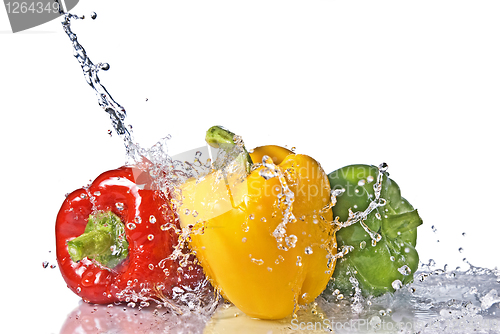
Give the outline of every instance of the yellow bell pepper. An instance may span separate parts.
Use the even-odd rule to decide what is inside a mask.
[[[326,208],[330,203],[330,188],[327,176],[319,164],[309,156],[294,153],[287,149],[277,146],[258,147],[248,154],[241,144],[235,145],[233,140],[234,134],[220,127],[212,127],[207,133],[207,142],[212,146],[221,148],[227,152],[240,148],[239,154],[234,155],[232,160],[200,179],[187,181],[181,188],[182,200],[179,210],[181,227],[191,229],[189,242],[209,279],[222,295],[249,316],[264,319],[280,319],[292,314],[298,305],[310,303],[324,290],[334,270],[336,249],[335,230],[332,224],[332,211]]]

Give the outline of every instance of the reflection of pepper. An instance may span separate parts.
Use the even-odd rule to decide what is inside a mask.
[[[195,265],[191,268],[179,266],[177,261],[167,259],[177,243],[175,212],[171,209],[169,200],[163,192],[150,189],[152,181],[148,174],[128,166],[102,173],[88,188],[77,190],[68,195],[57,216],[56,229],[57,258],[61,272],[69,288],[80,296],[86,301],[94,303],[109,303],[117,301],[142,301],[171,295],[172,286],[184,287],[194,289],[203,276],[201,268]]]
[[[224,296],[251,317],[277,319],[290,315],[296,305],[312,302],[326,287],[334,268],[335,238],[331,224],[332,216],[331,209],[322,210],[330,203],[330,190],[327,177],[319,164],[308,156],[297,154],[279,146],[264,146],[255,149],[250,155],[251,161],[263,161],[262,166],[254,165],[249,169],[250,160],[244,150],[222,169],[216,170],[202,179],[187,182],[182,188],[183,201],[180,209],[181,227],[192,226],[191,244],[207,275]],[[227,151],[234,147],[233,134],[219,127],[213,127],[207,133],[207,143]]]
[[[416,210],[401,196],[399,186],[383,172],[382,185],[380,191],[380,198],[385,200],[385,205],[379,206],[369,213],[365,220],[343,228],[337,232],[338,247],[350,246],[354,247],[349,253],[339,260],[332,280],[326,292],[330,293],[336,289],[344,293],[354,293],[351,275],[356,278],[363,295],[380,295],[388,291],[393,291],[402,285],[411,282],[413,278],[413,274],[417,268],[419,258],[416,249],[417,227],[423,223]],[[336,204],[333,208],[333,214],[343,222],[347,221],[350,208],[353,212],[366,210],[372,201],[376,200],[374,187],[377,183],[379,170],[376,166],[360,165],[353,165],[344,167],[329,174],[329,179],[332,189],[344,189],[343,193],[338,196]]]

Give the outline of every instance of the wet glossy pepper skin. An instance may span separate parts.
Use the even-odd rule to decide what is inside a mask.
[[[203,278],[202,268],[196,265],[191,268],[180,268],[177,261],[167,259],[177,243],[178,237],[174,229],[165,227],[178,225],[175,212],[171,209],[169,199],[164,193],[150,188],[152,181],[147,172],[131,167],[123,167],[100,174],[90,186],[74,191],[68,195],[58,213],[55,227],[57,257],[60,270],[69,288],[87,302],[102,304],[123,301],[134,301],[133,295],[139,296],[134,300],[143,301],[170,296],[172,287],[177,286],[193,290]],[[127,244],[126,257],[117,264],[100,264],[98,255],[85,257],[74,262],[69,251],[71,244],[85,232],[90,220],[103,214],[118,217],[123,227],[121,239],[126,238]],[[97,241],[96,237],[84,241],[88,244]]]
[[[286,197],[281,196],[283,188],[278,176],[266,178],[261,175],[264,165],[254,169],[242,180],[217,170],[202,180],[187,182],[182,189],[183,199],[180,215],[182,226],[193,226],[191,244],[211,282],[221,291],[224,296],[249,316],[264,319],[280,319],[293,313],[295,305],[312,302],[326,287],[335,265],[332,255],[336,253],[331,210],[322,210],[330,201],[330,190],[327,177],[319,164],[309,156],[297,154],[278,146],[265,146],[254,149],[250,155],[252,161],[261,162],[266,155],[282,174],[288,187],[294,194],[292,211],[297,221],[286,223],[286,233],[281,240],[273,235],[286,214]]]
[[[330,294],[338,288],[343,294],[351,294],[355,292],[350,276],[355,277],[364,296],[377,296],[387,292],[392,292],[399,287],[399,283],[406,284],[413,280],[413,274],[418,266],[419,257],[416,249],[417,227],[423,223],[418,213],[407,200],[401,197],[400,187],[384,172],[380,197],[385,200],[385,205],[378,207],[367,216],[365,222],[370,230],[379,234],[382,239],[373,245],[373,239],[359,223],[340,229],[337,233],[338,247],[347,246],[355,247],[346,255],[337,261],[336,269],[332,279],[325,293]],[[333,208],[334,217],[338,217],[341,222],[347,221],[349,210],[356,211],[364,211],[374,199],[374,188],[379,172],[378,167],[366,165],[350,165],[333,172],[328,175],[332,189],[344,189],[343,193],[338,196],[336,204]]]

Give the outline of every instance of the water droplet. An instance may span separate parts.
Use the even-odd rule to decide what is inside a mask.
[[[292,233],[292,235],[285,237],[285,242],[287,247],[290,248],[294,248],[296,245],[298,238],[294,235]]]
[[[140,224],[142,221],[141,217],[137,216],[134,218],[134,220],[136,224]]]
[[[411,270],[408,265],[403,265],[402,267],[398,268],[398,271],[403,275],[407,276],[411,274]]]
[[[247,232],[249,231],[249,227],[247,223],[245,222],[243,222],[241,226],[243,232]]]
[[[436,232],[437,230],[433,224],[431,227],[431,228],[433,232]]]
[[[251,258],[251,261],[254,263],[258,265],[261,265],[265,262],[261,259]]]
[[[309,255],[314,253],[313,252],[313,251],[312,247],[309,246],[305,248],[305,254]]]
[[[344,295],[339,293],[336,298],[338,300],[342,300],[344,297]]]
[[[379,168],[379,171],[383,173],[387,171],[388,169],[388,164],[384,162],[380,164],[378,168]]]
[[[99,63],[98,65],[99,69],[106,71],[109,70],[110,66],[109,63]]]
[[[374,177],[370,175],[367,177],[367,182],[370,183],[374,181]]]
[[[266,222],[266,218],[264,217],[262,217],[261,220],[261,222]]]
[[[188,209],[186,209],[184,213],[186,214],[184,215],[189,215],[190,214],[190,210]]]
[[[94,196],[100,196],[101,194],[101,192],[99,191],[95,191],[94,194]]]
[[[301,265],[302,267],[302,263],[301,260],[302,260],[301,256],[297,256],[297,258],[296,265],[300,267]]]
[[[50,265],[51,270],[52,269],[55,269],[57,266],[54,264]]]
[[[464,232],[463,231],[462,236],[466,236],[466,232]]]
[[[195,209],[192,214],[193,217],[197,217],[198,215],[198,213]]]
[[[156,217],[154,215],[150,215],[149,220],[150,223],[153,224],[156,222]]]
[[[254,220],[255,219],[255,215],[254,214],[250,214],[249,217],[250,220]]]
[[[95,20],[97,16],[98,15],[94,12],[91,13],[91,17],[94,21]]]
[[[136,225],[134,223],[130,222],[126,224],[126,227],[130,230],[132,230],[136,228]]]
[[[358,181],[358,186],[364,186],[366,182],[364,179],[362,179]]]
[[[464,249],[461,247],[457,250],[461,253],[463,253]]]
[[[423,273],[421,274],[417,277],[418,281],[422,282],[426,281],[425,280],[428,276],[428,274]]]
[[[370,319],[369,323],[370,325],[373,329],[380,329],[382,325],[382,321],[379,316],[374,316]]]
[[[313,219],[312,223],[313,221],[313,224],[318,224],[319,220],[317,219]]]
[[[390,259],[391,261],[395,261],[395,257],[393,256],[391,256]]]
[[[110,137],[112,137],[112,130],[108,129],[108,131],[107,132]]]
[[[399,290],[403,285],[401,281],[399,280],[394,280],[391,285],[392,285],[392,286],[395,290]]]
[[[122,210],[124,209],[124,204],[120,202],[116,202],[118,203],[115,203],[116,208],[121,211]]]
[[[361,248],[359,249],[364,249],[366,246],[366,241],[361,241],[359,247]]]
[[[151,271],[152,270],[154,269],[154,265],[153,264],[149,264],[148,267]]]
[[[76,290],[77,293],[80,293],[81,291],[81,287],[77,287]]]
[[[244,244],[247,240],[247,239],[245,236],[243,239],[242,237],[242,241]]]
[[[49,262],[48,261],[44,261],[42,264],[43,268],[47,268],[49,266]]]
[[[267,268],[268,272],[272,272],[272,268],[270,267]]]
[[[154,239],[154,235],[150,234],[147,236],[147,237],[149,241],[152,241]]]

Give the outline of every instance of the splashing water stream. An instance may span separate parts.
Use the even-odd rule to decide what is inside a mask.
[[[262,332],[262,321],[257,323],[229,305],[225,305],[210,319],[218,301],[215,297],[208,308],[196,313],[190,312],[181,316],[153,307],[139,296],[131,296],[131,306],[142,305],[134,311],[136,316],[140,308],[147,333],[199,333],[203,332],[216,333],[221,324],[230,326],[256,326],[256,332],[274,333],[321,332],[350,333],[356,332],[399,333],[500,333],[499,307],[500,271],[475,267],[469,264],[470,268],[464,271],[440,269],[431,261],[414,273],[414,282],[407,286],[398,286],[394,294],[387,293],[377,298],[362,298],[357,281],[352,277],[351,282],[355,291],[353,298],[345,298],[336,290],[332,295],[319,297],[314,304],[301,309],[297,315],[280,321],[267,323],[267,330]],[[166,143],[170,138],[166,137],[147,150],[134,143],[131,128],[125,125],[126,110],[114,100],[99,80],[98,71],[110,69],[107,63],[93,63],[71,29],[71,21],[82,18],[66,12],[63,17],[62,25],[73,46],[74,54],[82,69],[85,79],[95,92],[100,106],[109,114],[114,129],[124,142],[129,163],[140,165],[147,164],[159,190],[176,193],[176,186],[191,177],[199,177],[210,170],[209,164],[202,164],[197,152],[195,162],[190,164],[172,159],[168,154]],[[294,195],[286,185],[285,177],[268,158],[264,157],[261,176],[265,178],[279,177],[282,185],[281,197],[278,198],[285,218],[272,234],[276,239],[278,247],[293,248],[294,244],[286,232],[286,225],[297,220],[292,212]],[[369,214],[378,207],[385,205],[385,200],[380,197],[383,176],[387,169],[387,163],[379,165],[379,174],[374,185],[375,197],[367,209],[361,212],[350,212],[346,222],[333,221],[337,229],[360,223],[375,244],[382,239],[380,234],[370,230],[364,221]],[[64,328],[81,325],[79,314],[90,312],[96,317],[104,314],[99,329],[107,330],[105,323],[130,311],[113,306],[89,306],[83,304],[70,316],[61,333],[65,333]],[[197,309],[200,295],[179,293],[193,309]],[[191,231],[178,229],[174,226],[164,226],[164,230],[174,229],[179,236],[179,245],[183,245]],[[331,203],[322,210],[331,209],[342,190],[334,190],[331,194]],[[333,257],[341,257],[349,252],[352,246],[346,246]],[[160,305],[175,311],[176,306],[166,300]],[[182,248],[177,248],[172,255],[182,257]],[[409,274],[402,266],[400,272]],[[92,19],[97,17],[93,12]]]
[[[144,149],[134,142],[131,127],[125,125],[126,112],[124,108],[112,98],[108,91],[101,83],[97,73],[101,70],[108,70],[110,66],[106,63],[99,63],[95,65],[88,56],[83,46],[79,43],[76,34],[71,31],[71,20],[77,20],[85,18],[65,12],[62,23],[63,28],[72,43],[75,57],[79,63],[87,83],[95,92],[100,106],[109,114],[114,129],[123,141],[126,149],[126,163],[143,169],[151,175],[154,181],[153,187],[170,195],[174,198],[178,198],[177,185],[192,177],[198,177],[204,169],[198,169],[195,165],[174,160],[168,155],[166,144],[170,137],[165,137],[149,149]],[[219,301],[219,296],[213,293],[206,279],[196,291],[186,291],[177,287],[173,288],[174,294],[171,300],[164,295],[159,287],[141,286],[141,291],[136,291],[132,288],[121,291],[118,296],[127,302],[129,307],[147,308],[153,302],[170,310],[177,314],[181,314],[187,311],[197,310],[206,315],[212,313]],[[173,224],[169,223],[161,226],[163,232],[173,230],[179,237],[179,241],[170,257],[161,261],[157,265],[162,269],[168,260],[177,260],[182,268],[195,263],[189,258],[194,258],[193,253],[186,248],[187,231],[179,229]],[[127,227],[131,230],[135,228],[135,223],[129,223]],[[151,215],[149,223],[154,223],[155,217]],[[87,193],[91,200],[94,194]],[[95,20],[96,14],[94,13],[90,16]],[[151,235],[147,238],[151,240],[155,236]],[[123,203],[116,203],[117,207]]]

